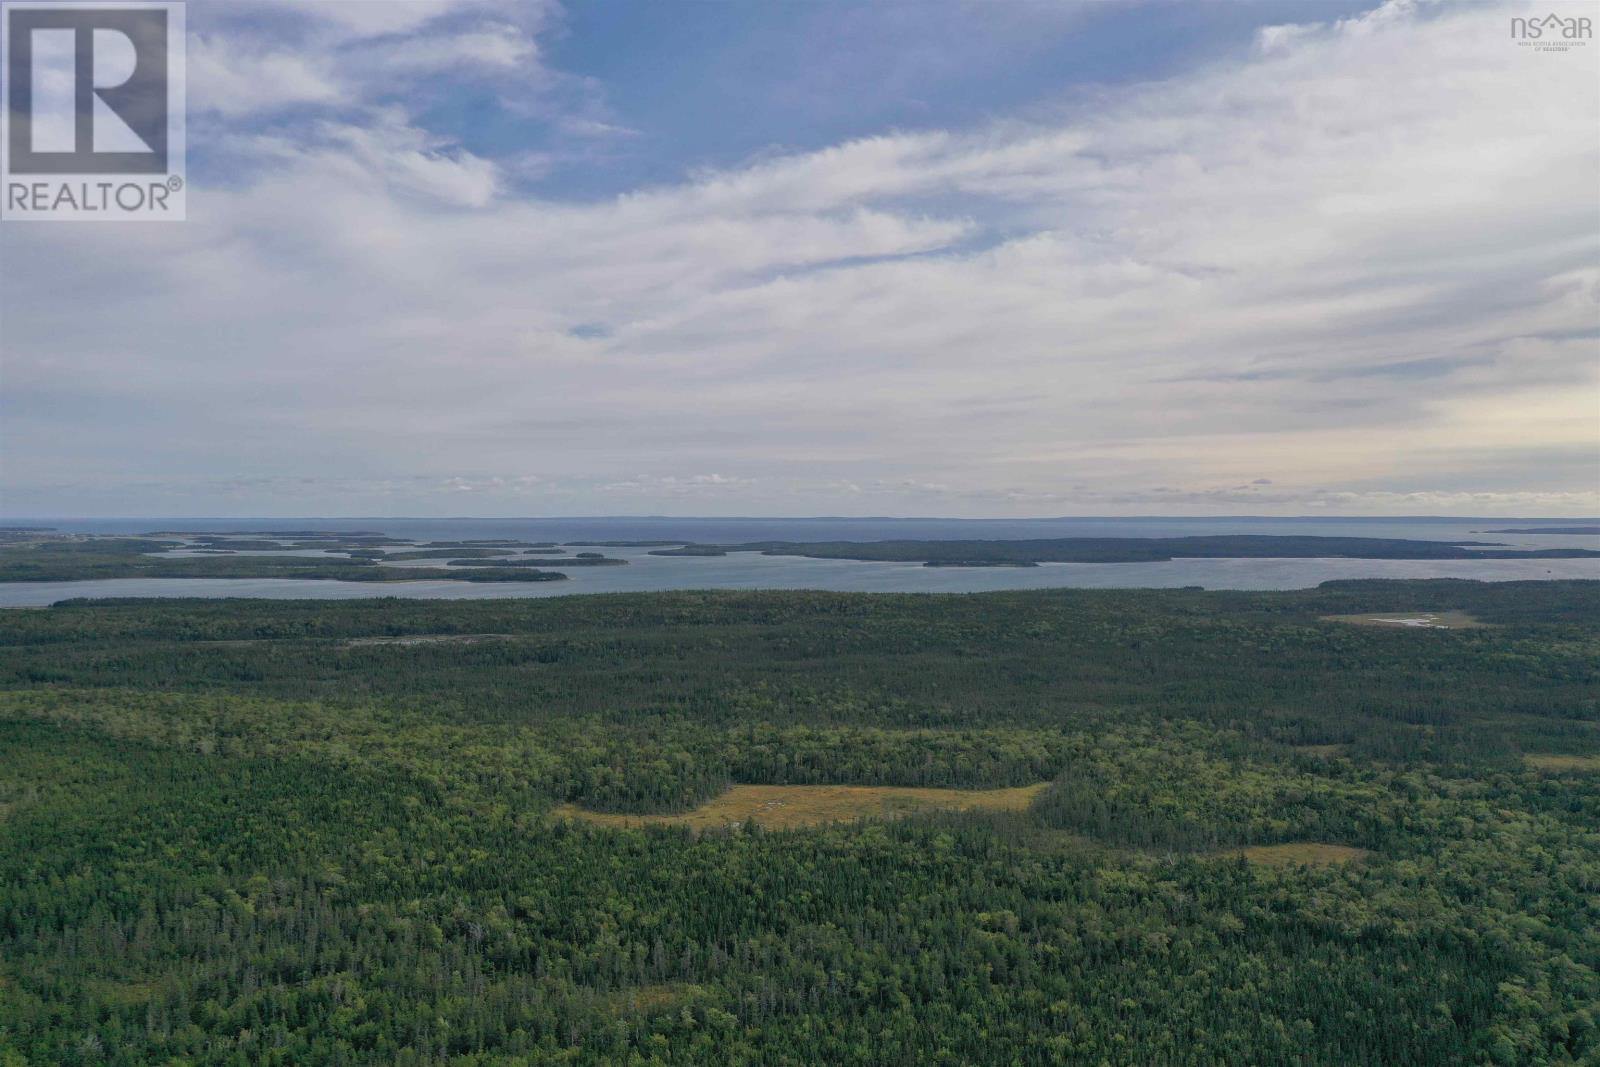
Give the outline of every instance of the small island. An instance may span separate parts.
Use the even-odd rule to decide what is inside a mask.
[[[479,568],[509,568],[528,567],[549,565],[552,561],[544,558],[518,558],[516,559],[455,559],[448,562],[445,566],[454,567]],[[576,556],[555,561],[562,567],[584,567],[626,565],[627,560],[580,553]]]
[[[533,542],[510,539],[470,539],[466,540],[439,540],[422,543],[418,547],[422,549],[451,548],[470,548],[547,549],[555,547],[554,542]]]
[[[511,556],[515,554],[511,549],[501,548],[451,548],[449,549],[428,549],[387,553],[377,558],[389,561],[406,561],[430,559],[484,559],[495,557]]]
[[[564,543],[569,547],[635,547],[642,548],[676,546],[687,544],[682,539],[677,540],[621,540],[599,541],[572,541]]]

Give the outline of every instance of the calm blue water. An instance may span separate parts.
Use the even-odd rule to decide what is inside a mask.
[[[965,592],[1063,587],[1174,587],[1197,585],[1212,589],[1294,589],[1342,578],[1468,578],[1488,581],[1569,578],[1600,579],[1600,559],[1412,561],[1328,559],[1194,559],[1161,563],[1049,564],[1023,569],[924,568],[918,564],[769,557],[749,552],[709,558],[649,556],[646,549],[611,549],[605,554],[630,560],[629,567],[569,568],[567,582],[486,584],[443,581],[368,583],[281,579],[118,579],[73,583],[0,583],[0,607],[42,606],[71,597],[254,597],[340,599],[385,596],[432,598],[503,598],[682,589],[803,589],[894,592]],[[1596,519],[1065,519],[1037,520],[855,519],[272,519],[163,518],[123,520],[11,520],[85,533],[128,534],[171,529],[246,532],[277,530],[368,530],[416,540],[510,538],[537,541],[678,539],[721,543],[762,540],[847,540],[1144,536],[1240,533],[1494,541],[1515,547],[1600,547],[1600,536],[1489,534],[1483,531],[1507,527],[1596,525]]]

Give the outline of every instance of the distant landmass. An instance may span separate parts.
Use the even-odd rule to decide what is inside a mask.
[[[1600,535],[1600,526],[1571,526],[1563,527],[1515,528],[1488,530],[1482,532],[1496,534],[1538,534],[1561,535]]]
[[[921,562],[944,566],[984,566],[1055,562],[1161,562],[1182,558],[1344,558],[1413,560],[1579,558],[1600,557],[1600,551],[1578,548],[1520,550],[1492,542],[1468,541],[1441,542],[1399,539],[1308,536],[1220,535],[1164,538],[1076,538],[1017,540],[970,540],[846,542],[756,542],[733,545],[692,545],[679,554],[704,554],[751,551],[771,555],[875,561]]]
[[[413,542],[366,534],[323,535],[297,531],[275,536],[307,538],[286,545],[258,537],[182,534],[138,538],[93,536],[0,543],[0,582],[49,582],[123,578],[273,578],[376,582],[402,582],[431,579],[464,582],[543,582],[564,580],[566,574],[527,567],[484,567],[501,561],[474,558],[499,549],[423,550],[386,554],[370,545],[409,545]],[[464,557],[481,566],[454,570],[443,567],[385,567],[377,564],[380,559],[430,559],[440,557]],[[309,547],[335,554],[312,557],[294,554]],[[206,555],[174,555],[184,549]]]
[[[443,542],[400,538],[369,531],[317,532],[294,530],[269,533],[166,533],[141,537],[35,533],[0,536],[0,582],[43,582],[119,578],[281,578],[373,582],[448,580],[460,582],[533,582],[562,580],[566,575],[542,567],[585,568],[624,566],[629,561],[592,551],[573,552],[515,539],[480,539]],[[918,563],[935,568],[1025,568],[1047,563],[1143,563],[1202,558],[1233,559],[1507,560],[1600,558],[1600,550],[1577,548],[1522,549],[1491,541],[1462,540],[1442,541],[1366,537],[1232,534],[1167,537],[1083,537],[1032,539],[762,541],[709,545],[681,539],[566,543],[570,545],[669,546],[649,549],[651,556],[707,557],[739,552],[808,558]],[[436,567],[395,566],[416,561],[439,561]]]

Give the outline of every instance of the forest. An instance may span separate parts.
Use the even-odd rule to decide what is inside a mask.
[[[464,601],[85,600],[0,613],[0,1065],[903,1065],[1573,1065],[1600,1060],[1600,582],[1336,581],[1308,591],[1061,590],[952,595],[690,592]],[[757,818],[713,827],[604,823],[599,816],[683,813],[749,785],[1037,790],[1022,810],[930,811],[774,829]],[[1352,624],[1364,615],[1422,611],[1474,621],[1459,630]]]

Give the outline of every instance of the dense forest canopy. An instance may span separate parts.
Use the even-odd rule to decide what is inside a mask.
[[[1092,1064],[1580,1064],[1600,1059],[1600,582],[1369,582],[1276,593],[1066,590],[953,596],[792,593],[676,593],[495,601],[87,601],[0,613],[0,1064]],[[564,804],[595,812],[685,812],[736,783],[989,788],[1048,783],[1028,811],[971,811],[787,830],[599,827],[554,814]],[[1352,624],[1362,615],[1448,611],[1482,625],[1450,630]]]

